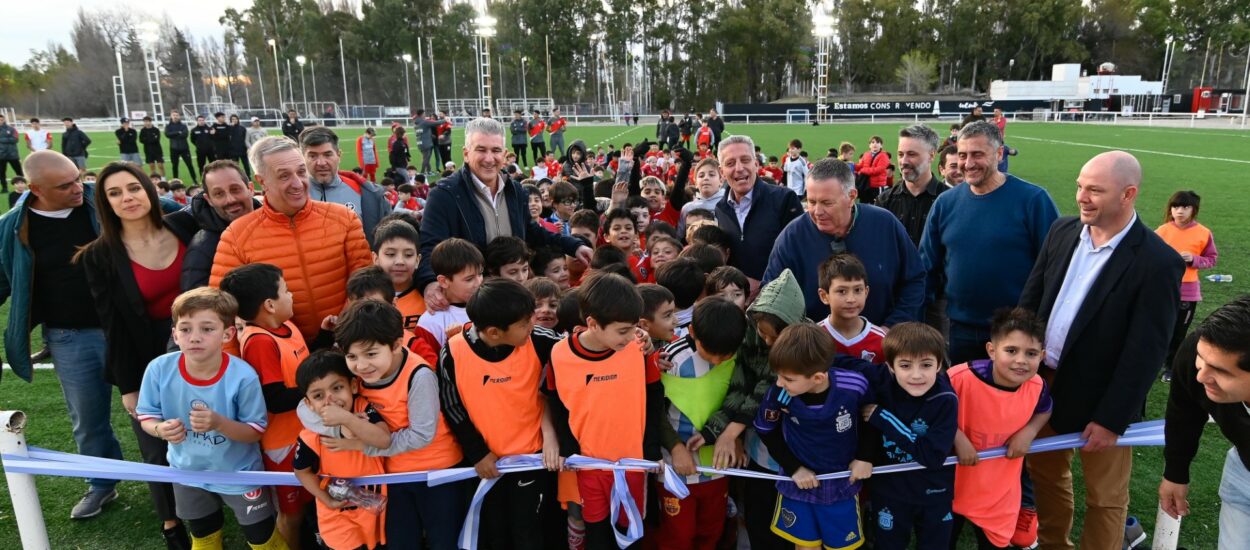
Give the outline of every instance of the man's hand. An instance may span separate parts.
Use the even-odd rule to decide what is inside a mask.
[[[132,418],[136,417],[137,402],[139,397],[139,391],[124,394],[120,397],[123,403],[123,406],[126,411]]]
[[[169,443],[174,444],[180,443],[185,440],[186,435],[186,431],[184,426],[180,419],[175,418],[158,423],[155,428],[158,437],[163,440]]]
[[[429,311],[444,311],[448,309],[450,305],[445,296],[441,288],[437,282],[431,282],[425,289],[423,293],[426,306]],[[589,265],[589,260],[586,264]]]
[[[870,478],[872,475],[872,471],[873,467],[871,463],[859,460],[852,460],[849,466],[850,475],[849,478],[849,482],[852,483]]]
[[[805,467],[801,467],[790,477],[800,489],[808,490],[817,488],[821,482],[816,477],[813,471]]]
[[[1189,514],[1189,505],[1187,499],[1188,489],[1188,485],[1176,483],[1162,479],[1158,490],[1160,506],[1165,513],[1174,518],[1178,519]]]
[[[1118,435],[1102,426],[1094,422],[1090,422],[1086,427],[1082,434],[1082,438],[1088,442],[1082,449],[1087,452],[1098,452],[1109,448],[1115,446],[1118,439]]]
[[[499,457],[492,452],[486,455],[478,462],[474,466],[476,472],[481,479],[493,479],[499,477],[500,474],[496,466]]]
[[[713,466],[718,469],[733,468],[744,466],[746,461],[736,444],[737,436],[732,437],[723,432],[717,439],[714,450],[713,459]]]
[[[198,433],[202,433],[212,431],[216,429],[220,423],[220,416],[209,408],[193,408],[190,413],[190,426],[191,430]]]
[[[578,248],[575,253],[575,258],[586,266],[590,266],[591,264],[593,254],[593,250],[588,246],[583,245]],[[431,302],[427,299],[426,303],[428,308]],[[441,290],[438,297],[442,300]],[[446,310],[446,307],[442,308]],[[444,298],[444,303],[446,303]]]
[[[687,449],[685,445],[679,444],[669,451],[672,458],[672,467],[674,471],[680,475],[685,476],[693,475],[697,473],[696,465],[694,461],[692,453]]]

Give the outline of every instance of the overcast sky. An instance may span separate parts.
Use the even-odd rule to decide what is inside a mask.
[[[252,0],[5,0],[0,19],[3,30],[0,34],[0,61],[19,67],[30,59],[32,49],[43,50],[50,41],[70,47],[70,32],[79,7],[89,10],[128,7],[141,14],[148,14],[158,19],[165,13],[181,28],[188,31],[197,39],[212,36],[221,37],[223,30],[217,20],[228,6],[243,10],[252,4]]]

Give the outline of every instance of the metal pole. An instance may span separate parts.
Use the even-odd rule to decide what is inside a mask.
[[[304,105],[303,108],[305,116],[310,116],[309,106],[307,96],[307,88],[305,75],[303,71],[303,64],[300,64],[301,72],[301,77],[302,99]]]
[[[361,77],[360,64],[358,58],[356,61],[357,76],[358,86],[358,99],[361,105],[365,105],[366,101],[363,95],[363,86]]]
[[[419,37],[418,42],[418,53],[417,57],[419,74],[419,84],[421,92],[421,108],[424,109],[428,107],[425,94],[424,67],[423,53],[424,51],[422,43]]]
[[[292,73],[290,63],[290,59],[286,59],[286,63],[288,71],[287,75],[288,85],[288,98],[290,103],[295,103],[294,98],[292,78]]]
[[[315,61],[310,61],[310,68],[311,76],[313,80],[313,102],[318,104],[317,94],[317,90],[316,85],[317,79],[315,73]]]
[[[426,51],[429,56],[431,67],[431,82],[432,94],[435,106],[435,111],[438,111],[438,102],[436,78],[435,64],[432,45],[432,38],[427,38],[427,47]]]
[[[405,118],[412,115],[411,102],[410,79],[410,69],[407,61],[403,61],[405,81],[406,93],[405,98],[407,115],[406,113]]]
[[[525,110],[529,111],[528,101],[526,77],[526,66],[527,58],[522,56],[521,63],[521,80],[523,95],[523,103],[525,106]]]
[[[6,468],[5,476],[22,545],[24,549],[45,550],[51,548],[47,535],[46,527],[33,475],[13,473]],[[22,457],[28,457],[28,449],[24,435],[26,416],[22,411],[1,411],[0,416],[0,453]]]
[[[340,56],[342,80],[344,95],[344,102],[345,114],[350,118],[350,111],[349,109],[350,101],[348,97],[344,52],[342,39],[340,37],[339,42]]]
[[[115,50],[115,55],[118,67],[118,74],[121,86],[120,88],[122,93],[122,105],[123,113],[119,114],[119,117],[129,117],[129,111],[126,97],[125,88],[124,72],[121,54],[119,50]]]
[[[278,59],[278,48],[276,39],[273,44],[273,49],[275,69],[275,81],[278,99],[277,98],[278,110],[281,111],[283,102],[281,83],[280,65]]]
[[[554,102],[554,99],[552,89],[552,77],[551,60],[549,42],[549,35],[545,35],[546,58],[547,78],[547,97]]]
[[[195,94],[194,83],[194,75],[192,70],[191,59],[189,54],[190,48],[189,43],[187,47],[184,51],[187,63],[189,82],[189,86],[193,105],[197,103]],[[198,115],[198,106],[196,109]]]
[[[1246,83],[1246,92],[1242,102],[1243,106],[1242,127],[1244,128],[1247,124],[1247,118],[1250,117],[1250,44],[1247,47],[1247,54],[1246,73],[1245,77]]]
[[[265,97],[263,79],[263,72],[260,65],[258,56],[254,56],[254,60],[258,73],[258,81],[261,94],[262,104],[262,111],[267,112],[267,102]]]

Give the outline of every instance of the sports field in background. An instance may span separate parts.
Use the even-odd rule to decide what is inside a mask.
[[[1167,198],[1178,189],[1193,189],[1204,198],[1198,219],[1213,231],[1220,253],[1218,267],[1208,272],[1234,275],[1234,283],[1203,283],[1204,302],[1199,306],[1197,323],[1213,309],[1241,293],[1250,277],[1250,257],[1246,251],[1250,232],[1250,195],[1240,188],[1250,165],[1250,131],[1207,130],[1041,123],[1011,123],[1007,129],[1007,142],[1021,151],[1019,156],[1011,158],[1011,173],[1047,188],[1064,215],[1075,214],[1075,179],[1082,165],[1096,153],[1117,147],[1130,151],[1141,161],[1145,177],[1137,207],[1142,220],[1151,228],[1160,224]],[[53,548],[162,549],[146,486],[132,481],[119,484],[120,499],[109,505],[100,517],[85,521],[69,521],[69,511],[86,487],[78,479],[40,477],[37,484]],[[53,371],[37,370],[34,384],[27,384],[6,370],[0,383],[0,408],[25,410],[29,418],[27,438],[30,444],[70,452],[75,450],[63,400]],[[875,124],[795,125],[728,125],[727,133],[747,133],[770,155],[780,155],[791,138],[800,138],[813,161],[843,141],[853,142],[862,153],[871,135],[883,136],[888,151],[895,147],[899,123]],[[1205,432],[1201,450],[1194,463],[1190,495],[1192,515],[1183,522],[1180,544],[1191,549],[1215,548],[1219,508],[1217,490],[1228,442],[1213,427]],[[1141,519],[1148,533],[1152,533],[1157,501],[1156,490],[1163,468],[1161,448],[1136,448],[1130,513]],[[565,141],[585,140],[590,147],[654,139],[654,125],[637,126],[570,126]],[[0,516],[0,548],[20,548],[6,483],[0,478]],[[112,133],[94,132],[89,165],[96,170],[119,156]],[[113,420],[127,460],[139,460],[135,439],[118,400],[113,411]],[[1156,382],[1147,405],[1147,418],[1162,418],[1169,386]],[[341,129],[344,170],[356,165],[354,140],[363,130]],[[455,129],[452,154],[459,165],[462,131]],[[244,545],[232,526],[226,530],[230,548]],[[944,137],[950,121],[932,125]],[[8,305],[0,306],[0,316],[7,317]],[[1078,509],[1083,496],[1078,492]]]

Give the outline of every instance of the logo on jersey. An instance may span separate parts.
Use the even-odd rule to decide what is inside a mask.
[[[780,519],[784,527],[789,528],[793,527],[797,521],[797,515],[792,511],[783,507],[780,511]]]
[[[894,519],[888,508],[884,508],[879,512],[878,519],[878,524],[881,529],[886,530],[892,530],[894,523]]]
[[[765,409],[764,414],[765,420],[769,422],[775,422],[779,420],[780,416],[780,411],[773,409]]]
[[[206,401],[199,399],[193,399],[190,403],[190,409],[194,411],[195,410],[210,410],[210,408]]]
[[[680,499],[673,497],[665,497],[662,504],[664,512],[671,517],[675,517],[680,513],[681,509]]]
[[[586,384],[588,385],[592,382],[603,382],[615,380],[619,377],[615,374],[596,376],[592,373],[586,375]]]
[[[510,381],[512,377],[510,376],[503,377],[497,378],[491,378],[489,374],[483,376],[483,385],[486,385],[488,383],[493,383],[497,384],[506,383]]]
[[[249,501],[254,501],[259,500],[263,493],[264,488],[258,488],[251,491],[249,491],[243,494],[243,498]]]
[[[876,353],[869,351],[862,351],[860,358],[871,363],[876,363],[875,358],[876,360]]]
[[[836,430],[840,433],[850,430],[853,426],[853,419],[848,411],[844,407],[840,407],[838,415],[836,418]]]
[[[351,202],[346,202],[342,204],[348,209],[354,213],[357,209],[355,204]]]
[[[927,423],[922,419],[917,419],[913,421],[910,427],[913,433],[918,437],[924,436],[927,433],[928,427]]]

